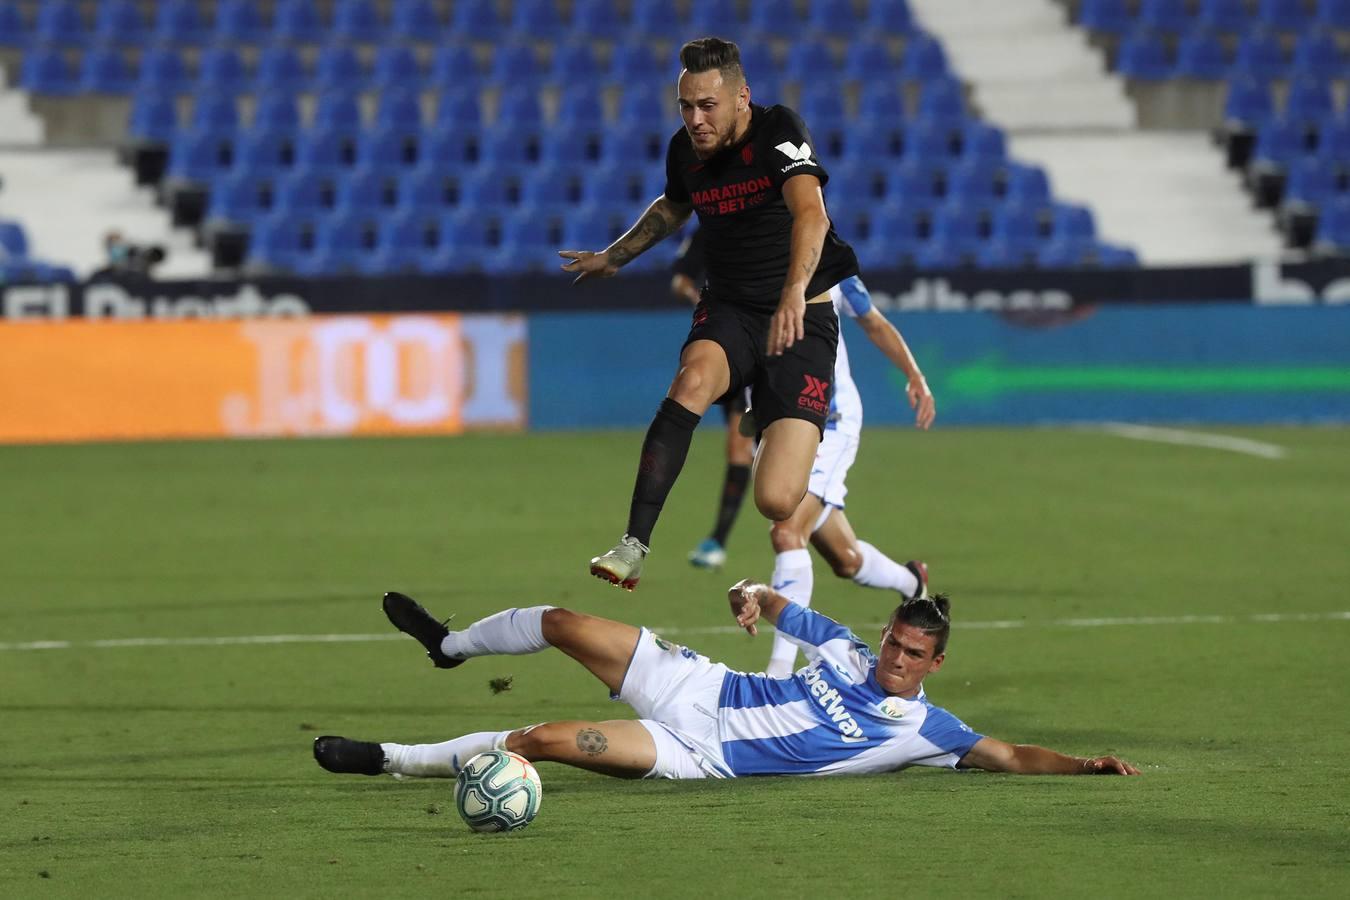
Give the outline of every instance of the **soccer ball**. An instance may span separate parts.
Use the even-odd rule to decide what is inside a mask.
[[[530,762],[517,754],[502,750],[492,750],[477,755],[467,761],[458,775],[455,791],[456,806],[461,816],[471,829],[478,832],[514,831],[523,828],[535,818],[540,806],[542,787],[538,774]]]

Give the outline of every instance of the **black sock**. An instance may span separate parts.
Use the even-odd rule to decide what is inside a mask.
[[[711,536],[718,544],[725,545],[729,533],[739,511],[750,476],[751,469],[749,465],[728,464],[724,480],[719,509],[714,530]]]
[[[662,403],[648,431],[642,447],[639,468],[631,503],[627,533],[649,547],[651,534],[664,503],[684,464],[694,431],[701,418],[667,397]]]

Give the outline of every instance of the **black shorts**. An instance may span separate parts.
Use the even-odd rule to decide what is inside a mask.
[[[696,340],[710,340],[721,346],[727,357],[731,373],[731,387],[723,399],[738,398],[744,387],[750,387],[756,426],[761,431],[780,418],[799,418],[812,422],[823,433],[833,397],[833,372],[838,340],[838,320],[831,302],[807,303],[804,325],[804,337],[778,357],[768,357],[766,350],[772,313],[762,313],[720,302],[706,296],[695,309],[692,326],[684,346]]]

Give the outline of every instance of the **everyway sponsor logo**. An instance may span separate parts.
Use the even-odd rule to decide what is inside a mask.
[[[799,146],[786,141],[776,145],[776,149],[781,152],[791,160],[798,161],[810,161],[812,154],[812,150],[807,142],[802,142]]]
[[[811,667],[803,677],[812,697],[838,729],[844,743],[857,743],[867,740],[867,736],[844,704],[838,691],[822,678],[818,667]]]
[[[799,408],[808,409],[820,415],[827,414],[829,406],[829,382],[825,382],[808,374],[805,376],[805,385],[800,394],[798,400]]]

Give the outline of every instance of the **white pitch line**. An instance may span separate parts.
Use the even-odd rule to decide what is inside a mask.
[[[0,651],[71,650],[162,647],[261,645],[303,643],[352,643],[401,640],[405,637],[400,633],[383,632],[376,634],[287,634],[176,638],[152,637],[109,639],[86,641],[38,641],[0,644]],[[1350,621],[1350,610],[1314,613],[1272,613],[1241,616],[1210,615],[1150,616],[1103,618],[1065,618],[1049,620],[981,620],[955,623],[956,630],[1000,630],[1039,627],[1089,628],[1123,626],[1165,626],[1199,624],[1222,624]],[[655,632],[662,635],[716,635],[741,633],[742,629],[736,625],[656,628]],[[879,622],[861,626],[865,628],[881,628],[885,623]]]
[[[1274,460],[1283,459],[1287,454],[1287,450],[1279,445],[1227,435],[1115,422],[1106,422],[1098,426],[1102,432],[1129,439],[1222,450]]]

